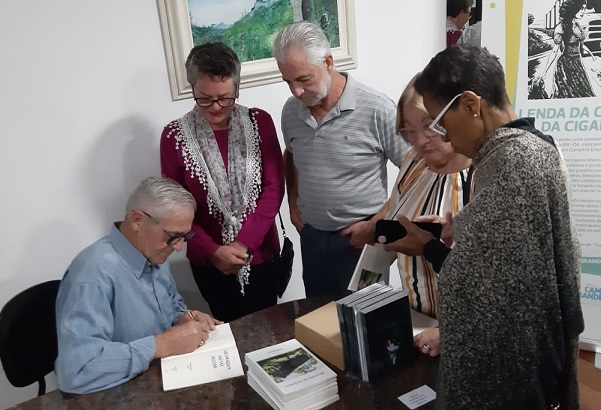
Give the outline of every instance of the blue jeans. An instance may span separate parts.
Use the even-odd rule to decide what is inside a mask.
[[[303,280],[307,297],[320,296],[327,296],[337,299],[350,293],[347,288],[362,251],[351,246],[349,242],[350,236],[342,236],[340,231],[324,231],[316,229],[306,223],[300,233],[303,268]]]

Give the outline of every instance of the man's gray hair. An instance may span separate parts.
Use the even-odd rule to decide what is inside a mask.
[[[133,210],[142,210],[152,214],[158,218],[171,209],[188,206],[196,212],[196,202],[193,196],[177,182],[169,178],[161,177],[148,177],[140,182],[136,189],[132,192],[127,202],[126,211],[126,219]]]
[[[273,44],[272,50],[274,58],[280,63],[286,63],[286,59],[289,51],[295,49],[304,51],[308,62],[313,65],[321,65],[324,61],[327,55],[331,53],[330,43],[321,28],[311,22],[302,21],[290,25],[284,28],[276,37]]]

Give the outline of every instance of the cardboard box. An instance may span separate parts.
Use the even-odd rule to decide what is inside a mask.
[[[315,354],[325,361],[341,370],[345,369],[344,363],[343,350],[339,324],[335,302],[331,302],[295,320],[295,338]]]

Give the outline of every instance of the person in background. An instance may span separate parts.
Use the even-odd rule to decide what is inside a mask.
[[[464,28],[471,16],[471,8],[474,0],[447,0],[447,8],[446,31],[447,47],[456,44],[460,37]]]
[[[395,135],[395,105],[391,99],[354,80],[349,74],[336,72],[329,43],[322,30],[312,23],[300,22],[288,26],[276,36],[272,51],[283,79],[288,85],[293,96],[285,103],[282,113],[282,129],[286,147],[284,155],[288,200],[292,222],[300,233],[304,283],[306,296],[328,295],[335,299],[348,293],[347,287],[364,245],[373,240],[374,215],[382,208],[386,200],[387,182],[386,164],[389,159],[398,167],[408,149],[405,143]]]
[[[475,21],[468,26],[464,28],[461,34],[459,39],[457,40],[457,44],[470,44],[480,46],[481,44],[482,18],[482,7],[481,3],[470,11],[474,14]]]
[[[584,326],[579,294],[580,268],[580,250],[570,219],[566,169],[554,139],[536,129],[532,118],[518,118],[506,93],[504,72],[499,60],[484,48],[467,45],[459,45],[445,49],[433,58],[416,81],[415,88],[423,96],[424,106],[434,120],[429,127],[451,142],[456,152],[472,158],[475,169],[473,199],[453,220],[454,245],[443,262],[438,284],[438,316],[440,327],[440,362],[436,405],[441,408],[548,408],[579,409],[578,370],[578,340]],[[407,237],[384,247],[389,251],[394,250],[410,254],[426,253],[431,244],[442,244],[403,217],[398,218],[408,231]]]
[[[176,182],[165,178],[150,177],[142,181],[129,197],[124,221],[115,223],[109,234],[82,251],[71,263],[60,284],[56,305],[56,324],[58,343],[58,355],[55,365],[59,388],[68,393],[87,393],[99,391],[124,383],[146,370],[153,359],[191,352],[204,343],[210,333],[220,322],[199,311],[188,311],[171,274],[167,258],[174,251],[182,251],[183,243],[193,237],[192,220],[196,204],[191,195]]]
[[[595,58],[583,42],[587,37],[588,28],[584,25],[582,18],[587,10],[587,4],[585,0],[567,0],[560,6],[559,13],[561,22],[554,31],[553,40],[559,49],[554,76],[552,98],[573,98],[594,97],[595,95],[591,84],[591,80],[582,59],[583,50]]]
[[[432,119],[424,107],[421,95],[416,92],[414,86],[416,75],[406,87],[398,101],[396,125],[397,133],[412,147],[403,160],[392,192],[388,202],[388,212],[387,219],[392,219],[397,215],[403,215],[412,220],[439,222],[444,218],[450,219],[462,209],[469,201],[472,188],[472,175],[471,160],[463,155],[456,153],[448,141],[443,141],[440,135],[429,128]],[[422,256],[414,256],[397,253],[397,263],[403,287],[407,289],[412,308],[431,317],[437,318],[437,290],[438,276],[431,264]],[[422,353],[437,356],[439,352],[439,328],[430,328],[415,336],[414,343]]]
[[[274,267],[272,260],[280,248],[275,219],[283,199],[284,183],[282,155],[274,124],[269,114],[258,108],[248,108],[236,103],[239,93],[241,63],[234,51],[222,43],[214,42],[196,46],[190,52],[186,61],[187,78],[193,92],[195,107],[181,118],[170,123],[165,127],[161,137],[160,154],[162,174],[176,180],[192,193],[198,204],[193,224],[196,235],[188,243],[187,254],[196,283],[215,317],[225,321],[230,321],[278,303],[274,283]]]

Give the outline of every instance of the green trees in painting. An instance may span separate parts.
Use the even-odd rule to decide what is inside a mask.
[[[271,58],[271,46],[273,38],[282,28],[300,19],[310,21],[321,27],[330,41],[332,47],[340,46],[337,6],[337,0],[264,0],[255,2],[255,8],[244,15],[230,26],[219,24],[204,26],[195,25],[192,16],[190,16],[192,35],[195,46],[208,41],[220,41],[232,47],[242,62]],[[260,2],[263,6],[257,7]],[[296,16],[293,10],[297,11]]]

